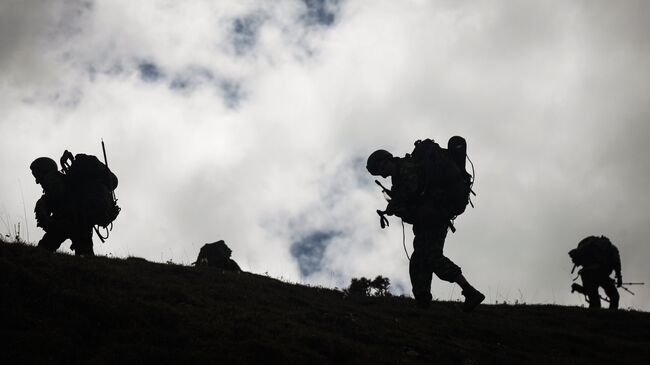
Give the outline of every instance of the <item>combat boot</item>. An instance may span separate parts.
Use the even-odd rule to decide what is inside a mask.
[[[474,288],[470,286],[462,291],[462,295],[466,298],[463,305],[463,312],[470,312],[476,307],[485,299],[484,295]]]

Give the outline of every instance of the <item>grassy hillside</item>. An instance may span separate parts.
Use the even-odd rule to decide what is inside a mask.
[[[484,305],[468,315],[462,312],[458,302],[436,302],[426,311],[417,308],[409,298],[373,298],[345,299],[340,291],[289,284],[256,274],[233,274],[212,269],[153,263],[140,259],[80,258],[63,254],[52,254],[30,246],[0,243],[0,364],[34,363],[153,363],[161,364],[182,363],[299,363],[320,364],[343,363],[375,364],[416,363],[457,364],[630,364],[645,363],[650,357],[650,313],[628,311],[594,311],[573,307],[525,305]]]

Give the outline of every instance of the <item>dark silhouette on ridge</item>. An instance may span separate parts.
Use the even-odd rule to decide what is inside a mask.
[[[443,248],[448,229],[455,231],[453,220],[464,211],[469,201],[473,179],[465,170],[466,150],[467,146],[463,137],[455,136],[449,140],[447,149],[443,149],[431,139],[415,142],[414,151],[403,158],[395,157],[388,151],[378,150],[372,153],[367,160],[367,169],[372,175],[392,178],[392,186],[390,190],[382,187],[389,201],[385,211],[378,211],[382,228],[389,223],[384,215],[396,215],[406,223],[412,224],[414,235],[413,246],[414,250],[410,262],[409,270],[413,294],[418,305],[423,308],[429,307],[431,302],[431,282],[433,272],[442,280],[459,284],[465,299],[463,311],[471,311],[484,300],[485,296],[468,283],[459,266],[443,255]]]
[[[392,296],[389,290],[390,284],[390,279],[379,275],[375,279],[371,280],[365,277],[357,278],[352,278],[349,287],[343,290],[344,294],[348,297],[367,297],[371,296],[382,297]]]
[[[230,258],[232,251],[225,243],[222,239],[215,242],[206,244],[201,248],[196,261],[191,265],[200,266],[204,266],[215,267],[224,270],[238,272],[242,271],[237,263]]]
[[[118,183],[117,177],[96,156],[81,154],[74,155],[66,150],[60,160],[62,171],[58,170],[57,162],[47,157],[39,157],[31,163],[30,168],[37,184],[41,185],[44,192],[35,205],[36,224],[46,232],[38,243],[38,247],[54,252],[58,249],[63,242],[68,239],[72,240],[71,249],[78,255],[94,256],[92,236],[95,225],[105,228],[113,223],[120,210],[112,193]],[[95,228],[101,240],[105,240]]]
[[[583,266],[577,273],[582,280],[582,286],[576,283],[572,284],[572,292],[576,291],[585,295],[589,304],[589,308],[601,308],[601,298],[598,292],[599,287],[603,288],[608,298],[609,304],[609,309],[618,309],[619,301],[620,297],[617,288],[623,285],[621,270],[621,265],[619,252],[616,246],[614,246],[608,238],[604,236],[588,236],[579,242],[577,248],[573,249],[568,253],[574,265],[573,272],[576,266]],[[616,282],[610,277],[613,270],[615,274]]]

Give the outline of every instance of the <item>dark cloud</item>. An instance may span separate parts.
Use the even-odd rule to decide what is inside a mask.
[[[146,82],[155,82],[160,80],[165,77],[160,68],[155,63],[146,61],[138,64],[137,68],[138,68],[140,78]]]
[[[188,68],[177,73],[173,76],[169,86],[171,89],[181,91],[193,91],[198,87],[214,81],[214,76],[213,72],[206,68],[202,67],[188,67]]]
[[[290,250],[291,255],[295,258],[298,263],[301,274],[306,277],[314,273],[318,272],[323,268],[324,258],[327,248],[333,238],[339,235],[340,233],[333,231],[315,231],[299,239],[291,245]]]
[[[341,0],[302,0],[306,7],[306,11],[302,18],[303,21],[308,25],[328,26],[332,26],[334,23],[338,14]]]
[[[88,77],[90,81],[95,81],[98,75],[101,74],[111,76],[117,76],[125,72],[125,68],[122,62],[118,61],[108,65],[101,65],[103,66],[93,64],[89,64],[86,66],[86,70]]]
[[[265,17],[260,13],[255,13],[233,20],[231,28],[231,41],[237,55],[244,55],[251,51],[256,46],[259,31],[265,20]]]
[[[244,97],[243,92],[243,87],[241,83],[231,80],[223,80],[218,83],[220,92],[223,98],[226,105],[231,108],[236,108],[240,103]]]
[[[220,77],[207,68],[201,67],[190,67],[177,73],[173,76],[169,85],[170,89],[180,92],[186,92],[190,93],[201,87],[214,87],[217,93],[223,100],[225,105],[230,108],[234,108],[238,107],[244,98],[243,85],[241,82],[231,79]]]
[[[222,99],[225,105],[230,108],[235,108],[239,106],[244,97],[243,87],[242,83],[236,80],[217,75],[209,69],[201,66],[190,66],[178,72],[167,72],[172,75],[169,82],[169,88],[175,91],[185,93],[190,93],[202,87],[214,87],[217,93]],[[152,83],[167,80],[167,76],[156,63],[148,61],[137,64],[137,68],[140,79],[148,83]]]

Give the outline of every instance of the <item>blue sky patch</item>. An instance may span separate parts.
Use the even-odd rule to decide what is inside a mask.
[[[240,103],[243,98],[242,84],[238,82],[231,80],[223,80],[217,84],[219,88],[221,96],[223,97],[224,101],[228,107],[232,108],[236,108]]]
[[[190,67],[174,75],[171,80],[169,85],[171,89],[181,91],[192,91],[198,87],[214,80],[214,75],[209,69],[202,67]]]
[[[307,25],[331,26],[335,21],[338,14],[339,0],[303,0],[304,3],[307,9],[306,13],[303,17],[303,19]]]
[[[315,231],[292,243],[290,250],[291,255],[297,260],[301,274],[305,277],[319,271],[322,267],[323,259],[327,248],[333,238],[339,235],[339,233],[334,231]]]
[[[236,54],[239,55],[243,55],[251,51],[255,46],[257,42],[259,31],[265,19],[259,14],[251,14],[246,16],[235,19],[232,23],[231,34],[232,43]]]
[[[143,62],[138,64],[138,70],[140,74],[141,79],[146,82],[155,82],[164,77],[162,72],[157,65],[151,62]]]

